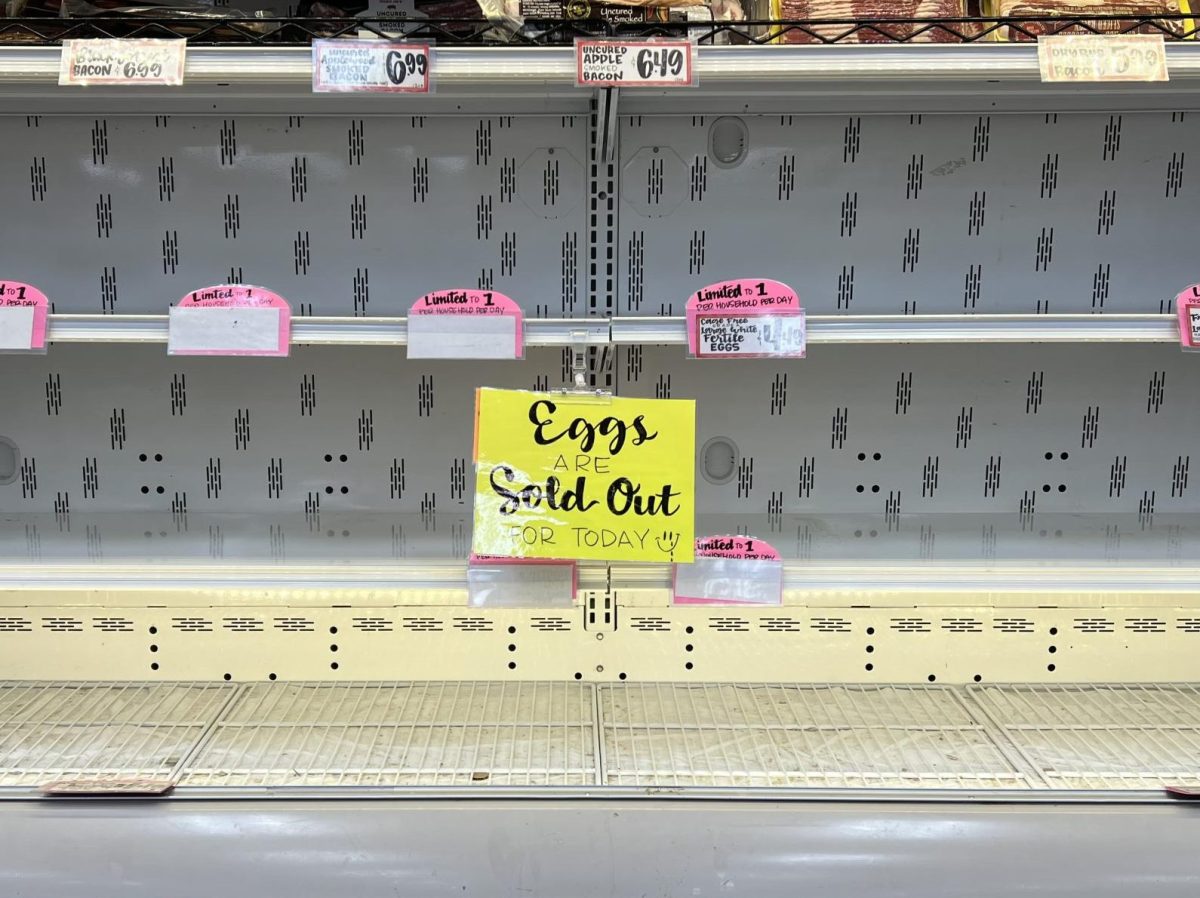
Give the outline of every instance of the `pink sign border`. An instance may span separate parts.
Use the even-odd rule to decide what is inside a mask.
[[[291,306],[285,299],[273,291],[259,286],[234,284],[219,284],[191,291],[177,303],[177,307],[205,308],[258,307],[275,308],[279,310],[279,328],[277,350],[185,350],[173,352],[172,356],[240,356],[263,357],[288,357],[290,350],[291,320]],[[197,295],[216,290],[230,290],[235,296],[227,297],[197,298]]]
[[[26,282],[14,281],[0,281],[2,285],[25,290],[26,296],[24,300],[0,297],[0,306],[7,307],[28,307],[32,301],[34,312],[30,350],[45,350],[48,325],[49,299],[40,289]]]
[[[1186,350],[1200,350],[1200,342],[1192,342],[1189,309],[1200,305],[1200,283],[1186,288],[1176,296],[1176,314],[1179,326],[1179,332],[1181,347]]]
[[[497,314],[516,318],[514,355],[514,359],[522,359],[524,355],[524,318],[523,311],[518,303],[507,295],[497,291],[460,288],[451,288],[432,291],[417,298],[409,309],[409,316],[460,315],[487,315],[492,314],[481,310],[494,306],[502,310]],[[465,295],[465,304],[421,306],[435,295],[460,293]]]
[[[741,278],[713,283],[693,293],[688,299],[685,312],[689,353],[696,358],[713,358],[713,355],[699,355],[699,318],[704,317],[756,317],[775,316],[779,317],[804,315],[796,290],[782,282],[767,278]],[[741,358],[803,358],[803,353],[797,354],[787,353],[778,355],[746,354]],[[735,308],[715,308],[721,299],[737,300],[746,304]],[[725,292],[730,296],[701,298],[704,293]],[[724,358],[739,358],[736,354],[714,356]],[[772,300],[769,304],[763,305],[763,299]]]
[[[695,538],[695,558],[725,558],[739,560],[758,560],[775,562],[782,560],[778,551],[767,541],[749,536],[724,534],[726,535],[710,535]],[[761,603],[722,599],[710,599],[680,595],[675,591],[679,564],[672,567],[672,605],[732,606],[757,606]],[[711,540],[730,540],[736,543],[740,541],[753,542],[762,547],[752,559],[744,546],[736,549],[702,549],[701,544]]]

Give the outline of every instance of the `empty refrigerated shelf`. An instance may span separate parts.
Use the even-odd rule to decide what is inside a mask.
[[[843,788],[850,787],[1028,788],[1031,782],[972,716],[952,689],[902,686],[720,685],[648,684],[601,690],[601,706],[607,767],[605,780],[611,785]]]
[[[0,786],[38,786],[61,778],[122,779],[132,778],[173,779],[237,689],[231,684],[179,683],[9,682],[0,684]]]
[[[582,684],[451,682],[447,683],[291,684],[249,686],[229,713],[216,724],[210,740],[182,776],[183,786],[304,786],[591,785],[597,782],[593,696],[590,689]]]
[[[702,794],[709,788],[793,790],[854,789],[954,792],[1143,792],[1171,785],[1200,787],[1200,728],[1191,724],[1200,705],[1200,689],[1186,685],[942,686],[665,683],[629,684],[456,682],[199,684],[37,683],[0,683],[0,786],[7,797],[22,796],[51,781],[153,778],[177,784],[176,795],[205,795],[212,789],[459,788],[517,787],[610,788]]]
[[[999,687],[972,687],[968,694],[995,723],[998,731],[1020,751],[1050,788],[1106,790],[1151,789],[1172,785],[1194,785],[1200,781],[1200,690],[1190,686],[1093,685],[1079,686],[1026,685]]]

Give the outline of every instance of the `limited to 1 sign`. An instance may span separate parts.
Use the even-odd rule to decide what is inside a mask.
[[[177,86],[183,84],[187,41],[182,39],[90,39],[63,41],[60,64],[59,85],[156,85]]]
[[[688,87],[694,85],[694,46],[687,40],[659,41],[615,41],[581,40],[576,42],[577,85],[589,87]]]
[[[1038,53],[1041,81],[1046,82],[1160,82],[1169,80],[1163,34],[1125,35],[1048,35],[1038,39]]]
[[[313,42],[313,92],[429,93],[431,89],[432,57],[430,44],[392,43],[376,40],[351,41],[323,40]]]

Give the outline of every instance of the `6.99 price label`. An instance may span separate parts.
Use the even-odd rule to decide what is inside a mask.
[[[313,92],[427,93],[431,92],[432,54],[429,44],[392,43],[376,40],[351,41],[325,40],[313,42]]]
[[[687,87],[695,85],[693,62],[694,46],[688,41],[615,41],[581,40],[576,43],[577,85],[588,87]]]
[[[140,39],[91,39],[63,41],[59,78],[59,85],[156,85],[177,86],[183,84],[186,48],[186,40]]]

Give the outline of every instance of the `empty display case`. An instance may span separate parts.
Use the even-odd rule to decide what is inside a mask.
[[[1200,277],[1193,256],[1200,47],[1168,30],[1169,83],[1043,85],[1033,44],[995,44],[977,21],[966,44],[699,46],[693,90],[577,89],[570,46],[438,46],[431,97],[312,94],[308,45],[191,46],[184,87],[58,88],[58,33],[0,48],[0,277],[37,284],[52,301],[46,354],[0,354],[0,823],[7,894],[62,895],[719,894],[1004,895],[1035,887],[1056,895],[1196,894],[1195,813],[1168,791],[1200,789],[1200,488],[1189,464],[1200,430],[1199,357],[1181,352],[1173,298]],[[572,608],[470,608],[473,401],[479,385],[548,390],[568,385],[581,352],[588,386],[626,396],[696,399],[697,535],[746,533],[770,542],[785,560],[781,606],[674,606],[668,566],[582,562]],[[683,313],[692,291],[737,276],[779,279],[797,290],[808,317],[808,358],[786,361],[689,359]],[[293,304],[292,354],[280,360],[167,356],[167,308],[191,290],[219,282],[268,286]],[[405,313],[416,296],[450,286],[504,291],[527,315],[526,358],[500,362],[407,360]],[[46,798],[47,784],[99,794]],[[170,789],[138,801],[105,793]]]

